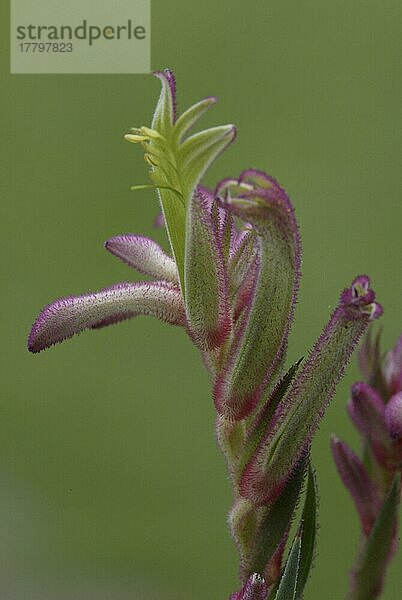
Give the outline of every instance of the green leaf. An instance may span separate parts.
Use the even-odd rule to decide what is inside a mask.
[[[255,543],[254,555],[251,565],[252,572],[264,573],[266,566],[274,554],[278,546],[285,535],[294,515],[303,482],[306,466],[306,460],[303,460],[294,473],[289,479],[279,498],[271,505],[266,510],[261,522]]]
[[[315,475],[309,463],[307,482],[307,486],[303,512],[300,527],[301,546],[299,576],[298,576],[296,597],[298,600],[302,598],[304,588],[308,579],[314,555],[316,541],[317,523],[317,513],[318,507]]]
[[[276,596],[274,600],[296,600],[297,596],[297,588],[300,564],[301,544],[301,538],[297,535],[294,540],[289,554]]]
[[[357,560],[357,564],[352,574],[352,583],[349,600],[373,600],[377,598],[382,588],[385,572],[390,555],[397,524],[398,512],[400,501],[400,474],[396,474],[394,479],[370,534]]]

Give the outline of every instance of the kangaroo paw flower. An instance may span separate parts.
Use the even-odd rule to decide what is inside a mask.
[[[140,283],[121,283],[94,293],[81,296],[73,296],[59,299],[45,307],[38,317],[33,326],[28,339],[28,349],[32,352],[38,352],[87,329],[96,328],[115,323],[137,315],[152,315],[170,324],[185,325],[185,314],[179,289],[163,282],[142,282]]]
[[[381,306],[374,301],[374,292],[368,288],[369,282],[367,277],[357,277],[350,287],[342,293],[337,307],[331,317],[329,322],[300,371],[298,376],[273,415],[271,425],[250,461],[245,467],[240,484],[242,495],[249,498],[258,505],[275,499],[278,495],[301,457],[308,449],[315,432],[355,347],[372,319],[377,318],[382,312]]]
[[[216,407],[219,412],[228,418],[237,420],[246,417],[255,407],[267,385],[286,347],[289,330],[292,319],[298,285],[300,265],[300,244],[298,230],[291,203],[283,189],[270,177],[260,172],[248,170],[242,173],[236,185],[230,180],[223,186],[218,186],[217,191],[224,206],[236,216],[251,224],[255,230],[259,253],[259,265],[258,276],[253,295],[228,354],[228,361],[216,381],[214,393]]]

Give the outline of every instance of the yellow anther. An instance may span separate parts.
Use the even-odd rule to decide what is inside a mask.
[[[361,284],[357,283],[352,286],[352,287],[355,297],[360,297],[364,296],[367,292],[367,288],[366,290]]]
[[[144,126],[142,126],[141,129],[141,133],[151,139],[161,139],[164,137],[157,131]]]
[[[148,138],[142,135],[132,134],[127,134],[123,137],[128,141],[134,143],[140,143],[146,141]]]
[[[244,182],[243,182],[239,184],[238,187],[241,192],[243,190],[247,191],[251,191],[254,189],[252,185]]]

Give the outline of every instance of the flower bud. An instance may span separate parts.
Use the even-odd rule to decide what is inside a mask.
[[[381,506],[381,501],[379,493],[375,485],[368,475],[367,471],[361,461],[349,447],[343,442],[334,436],[331,438],[331,448],[334,460],[340,476],[345,486],[348,490],[354,502],[360,518],[362,529],[365,535],[368,536],[374,523]]]
[[[352,387],[352,397],[348,404],[348,412],[353,422],[362,434],[372,441],[379,442],[386,445],[388,442],[388,433],[384,419],[384,413],[385,407],[382,399],[374,388],[362,382],[357,382]]]
[[[385,408],[385,421],[388,431],[390,435],[393,439],[398,439],[402,438],[402,391],[391,397]]]

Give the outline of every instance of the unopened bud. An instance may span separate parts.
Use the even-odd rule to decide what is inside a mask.
[[[385,422],[390,435],[394,439],[398,439],[402,438],[402,391],[391,397],[391,398],[386,406],[385,411]]]

